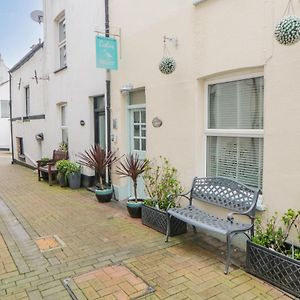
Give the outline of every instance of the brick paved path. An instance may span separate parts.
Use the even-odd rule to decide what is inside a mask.
[[[142,225],[140,221],[129,218],[123,208],[118,203],[98,204],[92,194],[83,189],[76,191],[61,188],[37,181],[37,175],[31,170],[11,164],[8,155],[0,153],[0,299],[50,299],[57,300],[72,299],[63,284],[65,279],[69,279],[68,286],[78,299],[130,299],[137,295],[145,295],[138,299],[291,299],[273,287],[236,268],[227,277],[223,273],[224,265],[211,252],[195,245],[195,242],[200,243],[198,234],[194,236],[190,234],[174,238],[168,243],[164,243],[164,236]],[[54,235],[57,239],[51,241],[41,239],[37,245],[36,240]],[[56,248],[46,252],[47,245]],[[153,292],[147,286],[154,288]],[[42,252],[38,246],[44,248]]]

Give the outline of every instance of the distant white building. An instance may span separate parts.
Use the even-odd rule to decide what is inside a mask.
[[[95,143],[99,143],[106,147],[106,113],[105,109],[106,95],[106,75],[105,70],[96,68],[95,38],[97,30],[104,30],[104,4],[96,0],[90,0],[87,6],[85,1],[77,1],[75,6],[72,0],[55,0],[53,1],[44,1],[44,16],[43,20],[44,32],[44,42],[35,45],[29,53],[11,69],[12,77],[12,115],[14,150],[14,160],[35,167],[35,161],[43,157],[51,157],[53,150],[58,148],[62,142],[67,143],[70,159],[76,161],[77,154],[86,150]],[[85,185],[90,185],[94,174],[89,169],[83,169],[83,179]],[[42,133],[43,140],[36,139],[37,135]]]
[[[0,150],[9,150],[11,141],[10,140],[10,125],[9,121],[10,115],[10,106],[9,101],[10,97],[9,92],[9,75],[7,66],[4,63],[0,54]]]

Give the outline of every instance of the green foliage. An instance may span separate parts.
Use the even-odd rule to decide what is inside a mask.
[[[65,175],[68,169],[69,163],[70,163],[69,160],[60,160],[56,162],[56,166],[58,173]]]
[[[149,198],[143,202],[147,205],[158,208],[165,211],[171,207],[175,207],[176,205],[174,196],[170,201],[168,197],[170,194],[177,195],[182,194],[183,189],[177,177],[177,169],[171,166],[168,160],[164,157],[160,157],[160,164],[150,163],[149,164],[146,169],[143,177],[144,179],[146,192]]]
[[[68,150],[68,143],[64,142],[61,142],[59,145],[59,150],[61,150],[67,152]]]
[[[48,157],[44,157],[40,159],[40,165],[43,166],[47,165],[47,163],[48,163],[50,159]]]
[[[65,175],[68,176],[71,174],[80,173],[81,171],[81,166],[76,163],[70,162],[69,163],[67,167],[67,170]]]
[[[300,249],[298,248],[294,249],[294,247],[288,247],[286,243],[288,237],[292,228],[296,230],[299,241],[300,243],[300,211],[296,211],[292,209],[288,209],[288,210],[280,219],[282,224],[280,227],[278,224],[278,213],[276,212],[271,218],[267,220],[266,224],[262,224],[262,218],[257,218],[255,222],[255,234],[252,240],[255,243],[274,250],[280,253],[290,256],[294,257],[296,259],[300,259]]]

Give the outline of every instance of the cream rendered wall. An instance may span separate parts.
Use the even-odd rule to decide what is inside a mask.
[[[192,42],[193,38],[192,28],[193,6],[187,0],[151,1],[143,2],[136,0],[127,1],[119,0],[112,0],[110,3],[111,23],[112,28],[121,28],[121,55],[119,71],[112,72],[112,118],[118,120],[118,129],[112,131],[117,137],[117,141],[114,145],[115,149],[119,149],[119,154],[128,153],[128,143],[127,96],[120,93],[120,89],[124,84],[131,83],[136,88],[144,87],[146,95],[147,127],[147,158],[157,158],[161,155],[168,157],[173,165],[179,169],[182,180],[188,185],[196,172],[194,140],[196,134],[195,129],[196,82],[193,78]],[[168,43],[168,49],[177,62],[177,69],[172,75],[164,75],[159,72],[158,65],[163,55],[163,35],[178,38],[178,48],[176,49],[172,43]],[[115,177],[113,181],[117,187],[117,194],[121,200],[129,196],[125,180],[121,181]],[[159,117],[163,122],[162,128],[154,128],[151,122],[154,117]]]
[[[35,69],[38,77],[45,76],[44,65],[44,49],[42,48],[35,53],[33,57],[17,70],[12,73],[12,118],[22,118],[26,116],[25,111],[25,87],[29,85],[30,93],[30,116],[41,115],[45,114],[46,110],[45,109],[46,102],[45,93],[44,93],[46,81],[38,79],[38,85],[33,77]],[[35,162],[42,157],[51,157],[52,155],[51,151],[48,151],[47,138],[48,133],[47,128],[47,115],[45,120],[29,120],[25,121],[21,120],[17,120],[13,121],[13,133],[14,153],[16,160],[18,157],[16,143],[16,137],[23,137],[23,141],[25,158],[25,162],[30,165],[35,166]],[[35,134],[43,133],[46,141],[36,141]],[[21,78],[20,90],[19,85],[20,79]]]
[[[88,0],[88,6],[86,1],[58,0],[53,1],[44,1],[45,19],[44,29],[45,35],[45,44],[46,68],[50,75],[50,79],[46,87],[46,91],[48,102],[47,111],[49,111],[48,117],[48,121],[51,125],[51,130],[49,130],[48,143],[56,148],[61,141],[60,120],[60,106],[56,104],[63,102],[67,102],[67,121],[68,131],[69,153],[71,160],[76,160],[76,154],[85,150],[91,146],[94,142],[94,126],[93,107],[92,96],[105,95],[105,83],[106,77],[105,70],[96,68],[95,40],[96,30],[104,31],[104,2],[96,0]],[[58,27],[56,19],[63,12],[65,13],[66,25],[67,68],[56,73],[53,73],[59,69],[57,40],[58,42]],[[85,126],[80,126],[80,120],[85,120]],[[84,170],[85,174],[93,174],[88,170]]]
[[[9,76],[8,69],[4,63],[0,54],[0,100],[9,100],[10,95],[9,94]],[[9,119],[7,118],[1,118],[0,116],[0,149],[9,149],[10,147],[10,128]],[[0,115],[1,113],[1,106],[0,108]]]
[[[193,176],[205,176],[205,102],[206,84],[208,80],[222,79],[227,80],[231,78],[254,74],[263,74],[265,79],[264,130],[264,168],[263,201],[267,209],[266,215],[272,214],[276,211],[285,212],[289,207],[299,209],[300,187],[298,183],[300,178],[300,132],[299,121],[300,103],[299,99],[300,89],[299,81],[300,75],[300,43],[290,46],[283,46],[277,43],[273,35],[275,25],[281,18],[287,4],[281,1],[261,0],[242,1],[238,0],[208,0],[196,6],[192,6],[192,1],[150,1],[146,3],[138,1],[111,0],[111,14],[112,26],[121,28],[122,57],[119,70],[112,73],[112,82],[113,118],[118,119],[118,129],[113,131],[117,136],[115,147],[123,153],[128,151],[128,137],[126,115],[126,97],[119,92],[123,84],[132,83],[135,88],[145,87],[147,107],[147,156],[150,158],[165,154],[179,170],[184,186],[189,187]],[[170,44],[169,48],[178,65],[173,75],[161,75],[157,67],[162,54],[162,38],[165,34],[169,36],[177,36],[180,45],[176,51]],[[152,128],[151,121],[156,115],[164,121],[162,128]],[[126,183],[113,178],[121,191]],[[296,14],[300,15],[300,3],[295,4]]]

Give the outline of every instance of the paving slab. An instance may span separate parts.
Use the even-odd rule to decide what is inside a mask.
[[[113,201],[109,203],[98,203],[93,194],[84,189],[74,190],[57,186],[49,186],[45,181],[38,182],[36,173],[29,169],[16,165],[11,165],[9,155],[0,153],[0,299],[72,299],[70,291],[79,299],[234,299],[290,299],[288,295],[268,284],[246,273],[238,267],[232,266],[229,275],[224,275],[222,257],[223,245],[200,233],[195,234],[191,233],[172,238],[169,243],[165,243],[163,235],[141,224],[140,220],[130,218],[122,204]],[[70,283],[70,290],[66,284],[66,279]],[[49,237],[59,237],[52,241]],[[63,241],[63,246],[59,245],[59,241]]]

